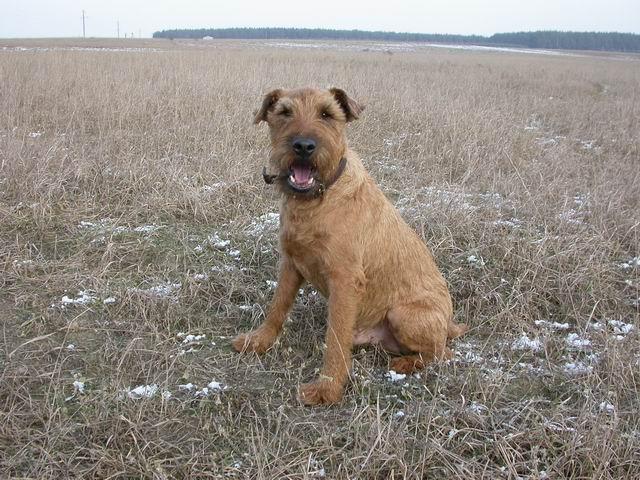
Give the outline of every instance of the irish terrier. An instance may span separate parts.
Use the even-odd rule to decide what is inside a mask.
[[[356,153],[348,148],[345,136],[345,125],[360,116],[363,108],[341,89],[333,88],[327,91],[313,89],[275,90],[267,94],[255,118],[255,124],[265,120],[269,124],[272,147],[270,165],[278,174],[263,176],[268,183],[276,182],[282,194],[280,209],[280,244],[281,264],[276,292],[265,320],[259,328],[234,338],[233,345],[238,352],[252,351],[263,354],[275,341],[303,281],[309,281],[328,301],[328,321],[324,367],[316,382],[301,385],[300,399],[307,405],[328,404],[340,401],[351,367],[351,350],[354,345],[375,344],[398,356],[391,361],[390,367],[397,372],[409,373],[422,368],[429,361],[452,357],[446,341],[464,333],[467,326],[452,322],[452,303],[446,284],[425,244],[406,223],[370,177]]]

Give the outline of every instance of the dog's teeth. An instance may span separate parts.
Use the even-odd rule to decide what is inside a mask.
[[[292,175],[291,174],[289,178],[290,180],[290,181],[295,183],[295,177]]]

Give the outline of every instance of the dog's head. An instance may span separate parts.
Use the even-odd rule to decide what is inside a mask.
[[[363,107],[351,98],[342,89],[332,88],[328,90],[308,89],[286,90],[273,90],[265,96],[261,107],[255,115],[255,124],[265,121],[269,125],[272,145],[271,164],[279,172],[280,184],[284,192],[304,196],[313,197],[333,178],[346,151],[345,124],[360,117]]]

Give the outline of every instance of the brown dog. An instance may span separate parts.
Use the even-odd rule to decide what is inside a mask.
[[[276,180],[283,195],[280,210],[280,240],[281,260],[279,280],[273,301],[263,324],[254,331],[236,337],[232,345],[238,351],[265,352],[275,342],[303,280],[309,281],[328,301],[329,316],[326,337],[325,363],[318,381],[300,386],[300,398],[308,405],[335,403],[340,400],[350,371],[352,346],[368,343],[379,344],[389,352],[400,355],[391,362],[392,370],[407,373],[423,368],[426,362],[452,356],[445,343],[466,331],[466,326],[452,322],[452,303],[445,281],[436,266],[428,248],[403,220],[365,170],[360,159],[347,145],[344,130],[347,123],[358,118],[363,108],[342,90],[334,88],[327,91],[314,89],[276,90],[267,94],[254,122],[266,121],[270,128],[272,147],[270,162],[279,174],[264,177],[268,183]]]

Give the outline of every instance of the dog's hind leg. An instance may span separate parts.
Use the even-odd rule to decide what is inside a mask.
[[[292,306],[299,288],[302,284],[303,278],[287,257],[283,257],[280,268],[279,279],[274,298],[270,306],[265,320],[261,326],[254,330],[245,334],[238,335],[232,342],[234,349],[239,352],[243,352],[252,351],[258,353],[264,353],[271,347],[282,329],[283,324],[286,317]]]
[[[445,305],[439,305],[434,302],[427,300],[410,304],[393,307],[387,314],[390,329],[398,343],[402,346],[404,351],[411,354],[394,358],[390,364],[390,369],[400,373],[410,373],[423,368],[426,364],[435,360],[450,359],[453,353],[447,348],[446,343],[451,334],[462,334],[466,327],[452,323],[450,309]]]

